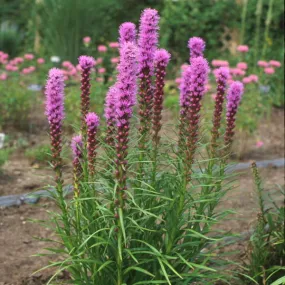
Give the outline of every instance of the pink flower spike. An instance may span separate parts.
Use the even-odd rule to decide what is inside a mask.
[[[249,51],[249,47],[246,45],[240,45],[237,47],[237,51],[244,53],[247,53]]]
[[[82,136],[80,135],[76,136],[75,136],[72,138],[71,147],[74,159],[75,158],[81,158],[82,154],[82,146],[83,148]]]

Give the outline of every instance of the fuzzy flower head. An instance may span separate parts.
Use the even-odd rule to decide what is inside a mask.
[[[91,41],[91,37],[87,36],[83,38],[83,43],[85,44],[89,44]]]
[[[94,58],[90,56],[87,56],[83,55],[78,58],[80,67],[84,70],[89,69],[90,69],[95,66],[96,63]]]
[[[118,89],[117,88],[115,84],[113,87],[112,85],[107,93],[106,97],[104,114],[106,119],[109,121],[113,122],[115,120],[116,116],[115,111],[116,101],[116,97],[118,93]]]
[[[244,90],[244,85],[239,81],[235,81],[230,85],[229,90],[227,96],[227,116],[234,115],[236,112],[241,100]]]
[[[218,82],[222,82],[220,83],[226,84],[226,83],[230,76],[229,68],[225,67],[221,67],[217,69],[216,70],[215,75],[217,83]]]
[[[191,65],[191,79],[190,77],[192,96],[195,97],[202,97],[205,92],[206,88],[206,84],[208,80],[208,75],[210,71],[209,65],[206,59],[202,57],[197,57],[192,60]]]
[[[159,65],[158,64],[165,67],[168,64],[171,57],[170,53],[167,50],[163,49],[159,49],[155,51],[154,59],[155,65]]]
[[[38,58],[37,61],[38,64],[44,64],[45,63],[45,59],[43,58]]]
[[[159,27],[158,25],[160,17],[159,16],[157,10],[148,8],[143,11],[140,19],[139,36],[138,44],[139,48],[139,72],[142,73],[144,69],[149,69],[151,74],[153,74],[153,63],[155,50],[157,49],[158,39],[158,33]]]
[[[190,106],[193,100],[200,100],[204,94],[206,90],[206,84],[208,80],[208,76],[210,69],[207,60],[202,57],[198,57],[192,59],[191,65],[186,68],[182,75],[182,81],[180,87],[180,105],[185,107],[186,106]]]
[[[206,46],[205,42],[202,38],[198,37],[193,37],[189,39],[188,43],[188,47],[190,50],[190,58],[192,59],[197,57],[202,56]]]
[[[130,42],[127,42],[121,47],[120,52],[121,56],[119,65],[118,66],[118,74],[116,87],[118,88],[118,93],[116,103],[117,125],[120,126],[127,124],[132,115],[132,107],[136,104],[137,82],[137,49],[136,45]]]
[[[72,139],[71,143],[71,147],[74,159],[75,158],[80,158],[82,155],[82,149],[83,145],[82,140],[82,136],[80,135],[76,136],[75,135]]]
[[[130,22],[126,22],[122,24],[121,24],[119,28],[119,41],[120,45],[122,45],[127,42],[137,43],[136,42],[136,28],[135,24],[134,24]]]
[[[92,112],[91,112],[87,114],[86,117],[85,121],[87,126],[87,129],[91,131],[96,131],[97,127],[98,128],[100,121],[100,119],[96,113]]]
[[[45,93],[46,97],[46,109],[45,113],[47,116],[49,123],[53,125],[57,125],[60,127],[63,119],[64,117],[64,77],[61,71],[62,70],[60,70],[56,68],[52,68],[49,72]]]

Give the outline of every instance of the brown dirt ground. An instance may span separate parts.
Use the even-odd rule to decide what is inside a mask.
[[[37,273],[33,278],[31,274],[48,263],[49,257],[32,257],[32,255],[41,252],[44,247],[49,245],[45,242],[35,240],[33,236],[42,237],[53,237],[52,231],[29,221],[29,219],[46,219],[47,215],[46,210],[55,207],[51,202],[42,200],[40,204],[36,205],[25,205],[18,207],[13,207],[0,210],[0,285],[36,285],[45,284],[52,271],[47,269],[45,272]],[[0,196],[24,193],[30,192],[41,188],[52,182],[52,171],[46,166],[39,167],[27,159],[21,151],[16,151],[5,166],[2,174],[0,174]],[[243,232],[249,230],[254,224],[256,220],[257,206],[252,178],[248,171],[240,176],[237,187],[230,191],[225,198],[221,205],[225,209],[229,208],[236,211],[235,217],[225,221],[219,228],[237,233]],[[263,122],[255,137],[247,138],[245,150],[242,156],[242,160],[259,160],[284,157],[284,111],[279,110],[274,112],[271,120]],[[284,169],[268,168],[260,171],[265,182],[265,189],[269,191],[274,183],[284,186]],[[246,242],[241,242],[236,246],[240,253],[238,257],[242,258],[246,246]],[[256,148],[255,143],[257,139],[262,140],[265,144],[260,148]],[[34,144],[35,139],[37,144],[39,139],[33,137],[28,140]],[[46,136],[44,134],[39,140],[46,140]],[[281,197],[276,196],[277,203]]]

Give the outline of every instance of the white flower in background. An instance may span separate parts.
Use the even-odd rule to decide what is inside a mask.
[[[2,149],[4,145],[5,135],[4,133],[0,133],[0,149]]]
[[[51,56],[50,60],[52,61],[50,62],[56,63],[60,62],[60,57],[56,56]]]

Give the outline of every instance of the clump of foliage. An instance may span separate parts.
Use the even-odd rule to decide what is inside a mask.
[[[210,142],[202,143],[200,114],[202,98],[208,81],[209,65],[203,54],[205,47],[204,39],[194,37],[189,40],[190,58],[182,76],[179,120],[175,139],[171,140],[161,136],[165,79],[167,66],[171,56],[165,49],[158,49],[159,14],[155,9],[147,9],[142,12],[137,41],[135,26],[125,22],[120,28],[120,60],[116,82],[107,93],[105,103],[106,135],[100,135],[100,116],[90,111],[91,73],[96,61],[91,56],[79,56],[81,70],[80,131],[71,141],[73,156],[73,199],[67,200],[64,196],[64,189],[62,151],[63,145],[62,129],[64,117],[64,77],[61,70],[54,68],[50,70],[46,88],[46,113],[50,128],[52,163],[55,174],[56,192],[52,193],[60,211],[52,213],[50,221],[61,240],[61,246],[48,249],[52,252],[62,255],[63,260],[48,265],[58,267],[58,271],[67,270],[74,284],[134,284],[212,284],[216,281],[226,280],[225,272],[217,270],[222,263],[221,257],[213,254],[211,245],[221,239],[224,235],[213,230],[213,226],[227,214],[226,210],[216,210],[220,200],[229,189],[229,184],[225,183],[227,162],[234,136],[236,116],[243,92],[243,83],[236,81],[227,86],[229,71],[225,68],[218,69],[216,76],[217,90]],[[225,97],[227,93],[226,122],[222,122]],[[226,132],[220,131],[223,123]]]
[[[41,145],[29,148],[25,151],[25,156],[32,160],[32,161],[42,163],[47,163],[50,161],[51,157],[50,146],[47,144],[43,145]]]
[[[249,278],[244,281],[248,284],[283,284],[284,280],[285,269],[284,230],[284,218],[285,214],[284,209],[284,205],[279,205],[274,202],[269,193],[266,193],[262,185],[262,181],[257,166],[254,162],[252,166],[259,205],[259,212],[256,226],[250,239],[248,253],[248,262],[245,267],[248,269],[245,273]],[[281,196],[284,202],[285,195],[284,189],[278,187],[277,194]]]

